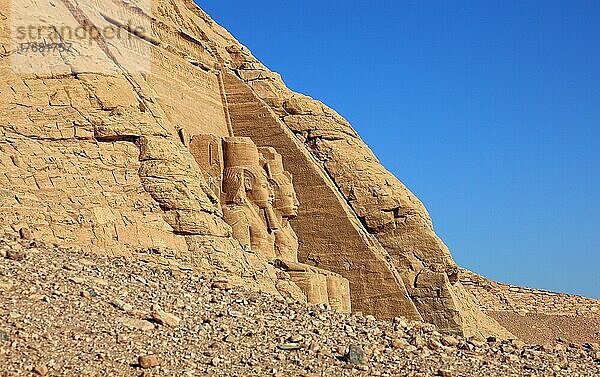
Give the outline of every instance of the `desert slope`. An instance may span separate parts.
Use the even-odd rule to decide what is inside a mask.
[[[546,376],[550,375],[591,376],[600,374],[600,348],[596,345],[572,345],[558,343],[548,347],[529,345],[519,341],[479,340],[439,334],[433,326],[398,318],[393,321],[378,321],[372,316],[343,314],[321,307],[283,301],[280,297],[233,287],[223,277],[198,273],[176,258],[145,252],[134,260],[90,254],[76,248],[58,247],[40,242],[1,237],[0,245],[0,376],[45,375],[99,376],[218,375],[269,375],[274,376],[307,375],[345,376],[354,375],[396,376]]]

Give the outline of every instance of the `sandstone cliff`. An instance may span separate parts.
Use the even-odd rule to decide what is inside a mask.
[[[1,0],[0,115],[0,191],[1,231],[16,232],[26,228],[35,238],[63,245],[73,245],[101,254],[137,257],[142,252],[176,258],[205,271],[211,271],[251,287],[302,299],[299,291],[265,257],[244,249],[223,217],[222,201],[211,187],[210,172],[201,168],[189,149],[189,137],[200,135],[249,137],[260,147],[274,147],[291,173],[301,206],[292,226],[298,238],[300,261],[341,275],[349,280],[353,310],[387,319],[400,315],[433,323],[441,330],[469,335],[511,336],[495,321],[481,312],[459,280],[459,271],[444,243],[435,234],[431,219],[421,202],[395,177],[385,169],[345,119],[324,104],[288,89],[279,75],[262,65],[250,52],[190,0],[129,1],[109,0],[35,0],[17,3]],[[22,49],[18,26],[34,24],[86,29],[88,38],[72,38],[70,50],[40,55]],[[64,35],[57,34],[55,44],[65,44]],[[111,29],[112,37],[101,31]]]

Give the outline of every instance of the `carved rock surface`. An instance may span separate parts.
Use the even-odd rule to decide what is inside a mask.
[[[424,319],[437,325],[441,330],[469,335],[508,335],[502,327],[481,312],[458,280],[458,271],[447,247],[435,234],[430,217],[421,202],[381,164],[344,118],[322,103],[288,89],[278,74],[272,72],[190,0],[121,1],[103,0],[34,0],[30,2],[12,2],[0,15],[0,188],[0,232],[16,233],[27,227],[32,238],[111,256],[139,257],[140,250],[149,258],[178,258],[198,268],[228,276],[231,281],[274,293],[281,286],[285,296],[297,297],[297,292],[278,279],[276,270],[262,256],[247,252],[232,235],[232,229],[224,220],[213,163],[200,167],[194,157],[206,152],[207,140],[195,140],[188,135],[211,135],[216,138],[248,136],[260,147],[275,147],[293,176],[301,206],[298,218],[291,223],[298,237],[300,262],[339,274],[349,281],[352,308],[387,320],[400,315],[417,320]],[[110,39],[103,33],[75,43],[75,52],[40,57],[18,51],[13,27],[31,14],[31,19],[73,28],[94,26],[99,30],[115,27],[122,39]]]

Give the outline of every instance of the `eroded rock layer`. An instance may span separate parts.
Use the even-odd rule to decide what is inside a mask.
[[[600,343],[600,300],[537,289],[523,287],[495,282],[466,270],[461,270],[461,281],[467,290],[471,291],[475,299],[476,304],[482,311],[496,319],[516,336],[525,341],[540,344],[553,344],[557,338],[576,343]]]

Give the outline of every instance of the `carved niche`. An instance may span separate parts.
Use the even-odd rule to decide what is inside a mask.
[[[240,242],[246,250],[267,259],[301,289],[310,304],[326,304],[339,311],[350,312],[350,292],[348,280],[332,272],[298,262],[298,238],[290,223],[298,214],[299,203],[293,186],[293,176],[284,169],[282,156],[272,147],[264,147],[258,148],[250,138],[242,137],[232,137],[222,138],[211,135],[194,135],[189,145],[190,150],[203,171],[211,189],[221,200],[224,219],[232,228],[234,238]]]

